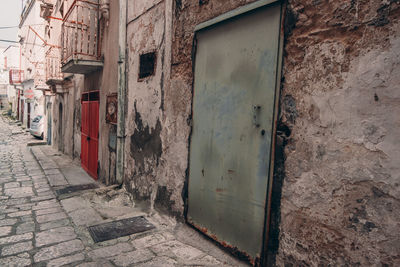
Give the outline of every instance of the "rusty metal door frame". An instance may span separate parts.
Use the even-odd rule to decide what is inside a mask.
[[[272,192],[273,184],[274,180],[273,179],[275,172],[275,151],[276,145],[277,131],[280,109],[280,94],[283,60],[284,34],[284,23],[286,7],[286,1],[281,1],[281,6],[280,33],[279,37],[277,69],[276,77],[275,94],[275,102],[273,118],[273,128],[270,152],[270,163],[269,183],[267,193],[264,229],[264,241],[262,251],[261,266],[267,266],[267,261],[269,237],[270,232],[271,212]]]
[[[269,182],[267,190],[267,196],[265,208],[265,219],[263,235],[263,242],[261,259],[258,259],[254,262],[251,263],[256,266],[260,265],[265,266],[267,253],[267,247],[269,239],[269,235],[271,216],[270,212],[271,206],[271,197],[274,171],[274,164],[277,124],[279,113],[279,105],[283,58],[284,30],[284,19],[285,3],[281,0],[260,0],[238,8],[221,15],[217,17],[197,25],[194,30],[195,33],[193,41],[192,57],[193,75],[194,75],[196,56],[196,48],[197,44],[196,33],[201,30],[212,26],[255,10],[270,5],[277,4],[281,4],[280,23],[280,29],[278,51],[276,79],[273,119],[272,136],[270,151],[270,157]],[[190,149],[193,130],[193,123],[191,123],[191,128],[189,136],[188,155],[188,166],[186,174],[185,194],[185,207],[184,216],[186,222],[197,230],[202,231],[188,221],[187,210],[188,212],[188,191],[190,160]],[[193,99],[192,100],[191,107],[191,121],[193,118]],[[240,252],[232,250],[231,252],[236,255],[242,256]],[[192,97],[194,97],[194,81],[192,84]],[[221,245],[227,248],[225,244],[216,241]]]

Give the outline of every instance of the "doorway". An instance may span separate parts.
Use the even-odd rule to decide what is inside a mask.
[[[48,104],[47,102],[47,144],[50,145],[51,145],[52,141],[52,119],[51,114],[52,114],[51,110],[52,104],[50,101]]]
[[[99,127],[99,91],[90,91],[82,94],[81,104],[82,108],[81,121],[81,162],[82,168],[86,170],[94,179],[98,179],[98,149]]]
[[[226,247],[234,248],[253,263],[259,261],[263,254],[264,239],[269,195],[271,150],[273,134],[276,102],[275,97],[277,91],[280,38],[281,4],[261,4],[269,1],[259,1],[196,27],[196,45],[194,79],[193,114],[193,125],[190,145],[190,149],[187,222]]]
[[[18,120],[22,121],[21,120],[20,115],[20,96],[21,92],[22,91],[18,90],[17,106],[17,116]]]
[[[24,122],[24,100],[21,100],[21,105],[20,103],[21,108],[20,119],[22,126]]]
[[[30,116],[31,111],[31,107],[30,103],[27,103],[27,128],[30,129],[30,125],[31,121]]]
[[[59,112],[58,127],[59,125],[58,132],[58,146],[59,150],[63,152],[64,151],[63,146],[64,148],[64,143],[63,126],[63,107],[62,103],[59,103]]]

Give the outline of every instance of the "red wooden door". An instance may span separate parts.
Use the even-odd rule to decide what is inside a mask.
[[[98,156],[98,146],[99,124],[99,95],[98,90],[94,92],[90,92],[82,94],[82,104],[81,137],[81,165],[94,179],[98,178],[97,168]]]
[[[89,126],[89,149],[88,166],[89,171],[88,171],[91,176],[97,179],[98,155],[98,146],[99,124],[99,101],[91,101],[89,104],[89,111],[90,115]]]

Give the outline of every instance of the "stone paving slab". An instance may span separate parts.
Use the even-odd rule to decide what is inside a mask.
[[[36,221],[39,223],[44,223],[59,220],[66,218],[67,218],[67,214],[63,212],[59,212],[59,213],[46,214],[44,215],[36,216]]]
[[[74,239],[78,236],[75,233],[74,228],[70,227],[58,227],[60,228],[55,228],[43,231],[35,234],[35,245],[36,247],[40,247],[51,244],[58,243]]]
[[[80,253],[72,255],[63,257],[62,257],[52,260],[48,262],[47,267],[55,267],[62,266],[73,263],[78,262],[85,260],[85,254],[81,253]]]
[[[16,256],[6,257],[1,257],[0,260],[0,266],[21,266],[21,267],[25,266],[29,266],[33,265],[31,263],[30,256],[28,253],[24,253]]]
[[[34,262],[39,262],[47,260],[56,258],[77,252],[83,251],[84,249],[83,243],[79,240],[75,239],[67,242],[62,243],[41,249],[34,255]]]
[[[23,252],[29,251],[33,249],[32,241],[26,241],[28,242],[23,242],[14,244],[12,245],[4,246],[1,251],[1,256],[4,256],[16,254]]]
[[[155,258],[156,254],[155,254],[151,251],[147,249],[139,249],[141,250],[137,250],[130,252],[121,254],[115,257],[112,261],[118,266],[128,266],[140,263],[146,262]]]
[[[95,249],[88,253],[88,256],[93,259],[104,258],[106,258],[119,255],[119,254],[134,250],[134,248],[128,243],[118,243],[118,244],[110,246],[103,247],[96,249]]]
[[[31,232],[29,233],[27,233],[19,235],[14,235],[6,237],[0,238],[0,245],[16,243],[22,241],[31,240],[33,237],[33,233]]]

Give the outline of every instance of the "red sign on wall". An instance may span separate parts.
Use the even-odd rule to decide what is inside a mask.
[[[34,91],[31,89],[28,89],[24,90],[24,95],[25,99],[33,99],[34,97]]]

